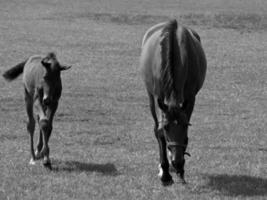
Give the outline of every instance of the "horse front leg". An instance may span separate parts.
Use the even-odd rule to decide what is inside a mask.
[[[43,141],[42,132],[40,129],[39,133],[39,137],[37,143],[36,150],[35,151],[35,155],[36,159],[40,159],[44,156],[41,155],[41,151],[43,147]]]
[[[167,159],[166,146],[166,142],[164,137],[162,137],[163,135],[161,131],[163,131],[163,129],[159,130],[159,124],[157,116],[157,112],[160,112],[158,106],[157,107],[157,111],[156,110],[156,102],[153,95],[148,92],[150,108],[151,113],[155,124],[154,127],[154,133],[159,145],[159,151],[160,161],[159,168],[159,172],[158,176],[160,177],[161,181],[164,186],[171,185],[173,182],[173,180],[169,172],[169,164]]]
[[[58,105],[58,103],[56,102],[47,107],[46,112],[47,120],[40,121],[40,128],[42,135],[42,139],[43,147],[41,151],[41,156],[42,154],[44,159],[43,161],[43,165],[48,168],[51,169],[51,163],[49,155],[50,151],[48,143],[51,135],[52,130],[52,126],[54,115],[57,109]]]
[[[36,160],[37,159],[41,159],[42,158],[41,151],[43,147],[43,141],[42,132],[43,131],[39,130],[39,135],[36,148],[35,153]],[[37,119],[39,125],[39,123],[40,119],[38,115],[37,114]]]
[[[51,162],[49,156],[49,151],[48,141],[52,131],[52,124],[48,121],[50,120],[40,120],[39,124],[40,128],[41,135],[43,143],[43,145],[41,150],[39,154],[40,157],[38,158],[44,158],[43,165],[46,167],[51,168]]]
[[[169,163],[167,157],[166,147],[166,143],[165,139],[162,134],[162,131],[164,130],[155,130],[155,134],[159,145],[159,151],[160,159],[159,170],[159,174],[158,174],[160,178],[163,185],[165,186],[173,184],[173,180],[172,177],[169,172]]]

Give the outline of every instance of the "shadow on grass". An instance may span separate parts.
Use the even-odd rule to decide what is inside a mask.
[[[56,171],[75,172],[97,172],[102,174],[105,175],[115,176],[118,175],[118,172],[114,164],[110,163],[103,164],[87,163],[76,161],[66,161],[52,160],[52,170],[58,172]]]
[[[210,175],[209,173],[208,178],[208,184],[206,185],[209,189],[216,190],[225,195],[230,196],[236,197],[237,196],[249,197],[254,196],[263,196],[267,195],[267,179],[262,178],[258,177],[254,177],[242,175],[229,175],[225,174],[219,175]]]
[[[259,151],[263,151],[267,152],[267,148],[258,148]]]

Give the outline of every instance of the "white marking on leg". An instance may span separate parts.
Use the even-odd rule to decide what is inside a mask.
[[[175,170],[173,166],[171,161],[171,157],[172,155],[170,150],[168,148],[167,151],[167,156],[169,164],[169,169],[171,172],[175,172]]]
[[[172,157],[171,152],[168,148],[167,151],[167,156],[169,164],[171,165],[171,155]]]
[[[35,165],[36,163],[32,157],[29,163],[31,165]]]
[[[40,121],[44,120],[48,120],[48,119],[46,115],[40,115]]]
[[[35,151],[35,157],[36,155],[36,158],[39,153],[37,149]]]
[[[40,159],[41,157],[41,156],[40,152],[36,149],[35,154],[36,159]]]
[[[158,167],[159,171],[158,176],[161,177],[163,176],[163,170],[161,166],[161,164],[159,164]]]

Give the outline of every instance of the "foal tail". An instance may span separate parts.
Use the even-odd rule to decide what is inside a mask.
[[[20,63],[8,70],[3,73],[3,77],[8,81],[11,81],[18,77],[23,71],[25,65],[27,61],[27,60],[25,61]]]

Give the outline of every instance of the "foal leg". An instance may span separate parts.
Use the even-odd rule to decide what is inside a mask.
[[[164,130],[158,130],[159,126],[157,115],[155,108],[155,101],[153,95],[152,95],[148,93],[151,113],[155,123],[154,128],[154,133],[159,145],[160,164],[159,165],[159,176],[163,185],[165,186],[170,185],[173,183],[173,180],[169,172],[169,164],[167,159],[166,148],[166,142],[164,138],[162,136],[162,132],[160,132]]]
[[[44,161],[43,162],[44,166],[45,166],[51,169],[51,162],[49,156],[50,150],[48,144],[51,134],[52,130],[52,126],[54,115],[57,109],[58,105],[58,103],[53,103],[53,104],[49,106],[46,110],[46,115],[48,119],[49,120],[44,120],[40,121],[40,126],[42,133],[43,143],[43,147],[41,152],[44,157]]]
[[[48,141],[49,135],[50,135],[52,130],[52,126],[50,122],[48,120],[44,119],[42,121],[41,119],[39,123],[40,129],[40,131],[42,135],[43,144],[42,149],[40,153],[40,156],[44,158],[44,162],[43,163],[45,167],[51,168],[51,163],[49,157],[49,150]]]
[[[40,159],[44,156],[41,155],[41,151],[43,147],[43,141],[42,132],[40,129],[39,134],[39,136],[37,144],[35,153],[36,159]]]
[[[42,131],[40,129],[39,132],[39,137],[37,143],[35,154],[36,159],[41,159],[42,157],[41,152],[43,145]],[[40,118],[39,120],[39,116],[37,116],[38,123],[39,125]]]
[[[30,136],[30,147],[31,157],[30,164],[34,165],[35,163],[34,145],[33,136],[34,136],[35,124],[35,120],[33,114],[33,100],[32,98],[25,89],[25,97],[26,111],[28,116],[27,129],[28,132]]]

